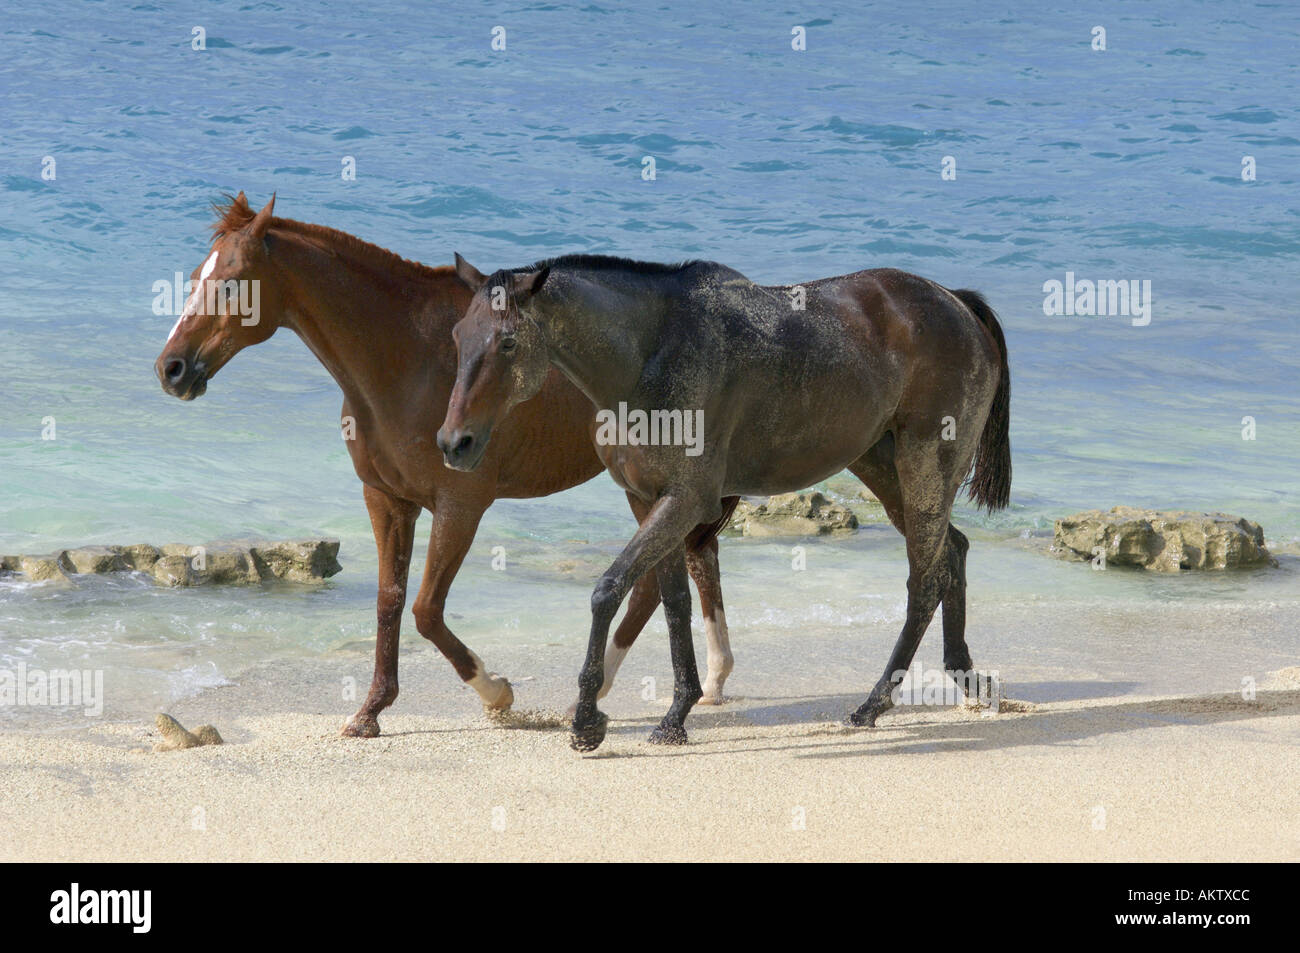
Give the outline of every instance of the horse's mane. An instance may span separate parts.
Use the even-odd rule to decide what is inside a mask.
[[[420,276],[444,276],[454,271],[448,266],[433,267],[401,256],[380,246],[367,242],[348,233],[326,226],[277,217],[272,217],[270,227],[300,235],[317,244],[332,250],[347,250],[353,257],[387,270],[402,269]],[[225,193],[222,201],[211,203],[218,220],[211,226],[214,241],[242,230],[252,221],[256,214],[249,204]]]
[[[539,261],[527,268],[512,269],[516,271],[534,271],[549,267],[555,268],[566,267],[603,271],[620,270],[640,274],[670,274],[679,272],[693,265],[700,264],[700,260],[689,260],[676,263],[663,263],[642,261],[614,256],[578,253],[559,256]]]
[[[614,256],[592,254],[574,253],[541,260],[529,266],[499,269],[487,278],[483,287],[512,287],[515,275],[539,271],[546,268],[571,268],[606,272],[621,271],[633,274],[656,275],[675,275],[694,265],[705,263],[698,260],[689,260],[674,264],[642,261]]]

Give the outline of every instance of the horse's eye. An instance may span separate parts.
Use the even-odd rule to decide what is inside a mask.
[[[502,352],[508,353],[514,350],[516,346],[516,339],[513,337],[506,337],[501,340],[500,347]]]

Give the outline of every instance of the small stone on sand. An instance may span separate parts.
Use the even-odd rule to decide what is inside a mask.
[[[159,752],[184,749],[213,744],[223,744],[223,739],[212,725],[202,725],[192,733],[188,731],[175,719],[164,713],[156,715],[155,724],[163,740],[154,745],[154,751]]]

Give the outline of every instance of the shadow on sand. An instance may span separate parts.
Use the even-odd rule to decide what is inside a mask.
[[[915,717],[927,709],[905,705],[882,717],[876,728],[852,728],[842,724],[842,718],[862,701],[859,695],[737,700],[734,709],[696,709],[687,721],[688,730],[806,725],[807,732],[792,733],[767,746],[747,744],[764,740],[764,734],[733,734],[701,742],[696,735],[686,747],[670,749],[659,748],[619,752],[624,756],[657,756],[699,757],[743,751],[799,751],[798,758],[835,758],[895,754],[920,754],[951,751],[972,752],[1028,746],[1081,745],[1099,737],[1155,728],[1185,726],[1250,728],[1250,724],[1263,718],[1300,714],[1300,689],[1260,690],[1253,700],[1244,700],[1238,692],[1135,701],[1109,700],[1083,706],[1036,705],[1023,712],[984,714],[972,709],[936,708],[932,717]],[[658,719],[646,717],[611,722],[611,735],[629,736],[645,732]],[[746,708],[747,701],[761,704]]]

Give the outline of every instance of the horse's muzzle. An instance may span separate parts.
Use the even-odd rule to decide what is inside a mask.
[[[198,361],[191,362],[180,356],[160,357],[154,366],[164,392],[183,400],[192,400],[206,392],[207,370],[205,363]]]
[[[448,431],[444,429],[439,431],[437,438],[437,444],[444,456],[444,463],[449,468],[461,471],[471,471],[480,463],[485,451],[487,441],[486,436],[480,438],[468,431],[459,429]]]

